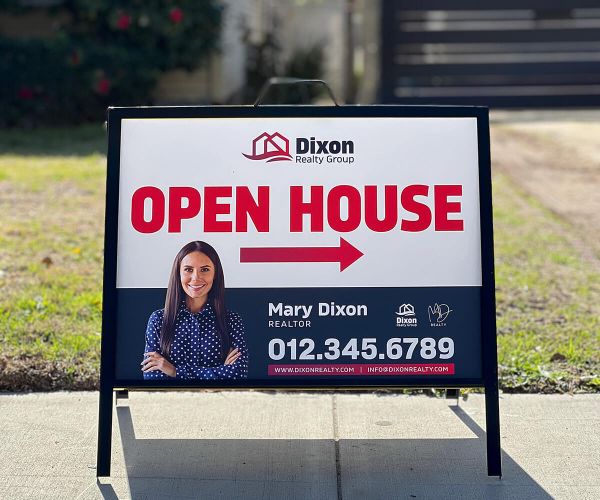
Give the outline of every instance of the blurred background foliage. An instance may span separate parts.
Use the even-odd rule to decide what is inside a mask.
[[[322,79],[325,72],[325,57],[322,43],[315,43],[306,47],[297,47],[287,57],[285,56],[277,27],[280,23],[278,18],[273,14],[270,24],[270,29],[265,32],[263,37],[257,40],[253,38],[251,30],[246,26],[242,38],[246,50],[245,67],[245,82],[241,96],[236,96],[237,100],[245,104],[252,104],[258,96],[264,84],[272,77],[283,77],[313,80]],[[310,104],[322,94],[322,87],[318,85],[290,84],[272,86],[264,96],[261,104]]]
[[[82,122],[103,117],[107,106],[152,104],[151,93],[161,73],[171,69],[181,68],[192,70],[204,64],[212,52],[217,49],[223,14],[221,5],[216,0],[144,0],[123,0],[117,3],[110,0],[67,0],[48,5],[50,10],[60,10],[64,21],[56,27],[55,35],[47,39],[0,37],[0,86],[3,90],[0,96],[0,127]],[[14,15],[25,14],[31,7],[18,0],[0,0],[0,8]]]

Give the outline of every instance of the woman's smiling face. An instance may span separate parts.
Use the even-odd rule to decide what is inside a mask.
[[[180,270],[181,285],[188,298],[197,304],[199,303],[204,304],[213,284],[215,273],[215,267],[213,263],[207,255],[197,250],[186,255],[181,261]]]

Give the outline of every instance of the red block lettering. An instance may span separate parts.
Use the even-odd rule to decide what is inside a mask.
[[[134,229],[141,233],[153,233],[158,231],[163,227],[165,216],[165,200],[163,192],[159,188],[151,186],[145,186],[136,190],[132,196],[131,213],[131,222]],[[151,199],[151,212],[150,220],[146,221],[144,217],[144,206],[146,199]]]
[[[393,185],[386,185],[384,192],[384,215],[383,219],[378,219],[377,206],[377,186],[365,186],[365,221],[368,228],[377,232],[386,232],[391,230],[396,226],[398,218],[398,199],[397,186]]]
[[[460,201],[449,202],[447,197],[454,196],[462,196],[462,185],[436,185],[434,188],[435,214],[435,231],[464,231],[464,221],[461,219],[448,219],[448,213],[461,213],[461,205]]]
[[[230,204],[218,203],[218,198],[227,197],[232,197],[232,186],[223,186],[219,187],[206,187],[204,191],[204,232],[232,232],[232,221],[223,221],[217,220],[217,215],[224,214],[230,214]]]
[[[349,232],[355,230],[360,225],[361,219],[361,194],[355,187],[348,185],[340,185],[333,188],[329,193],[327,199],[327,219],[330,227],[334,230],[340,232]],[[341,215],[341,199],[346,197],[348,204],[347,218],[344,220]]]
[[[201,204],[200,195],[198,191],[191,187],[171,187],[169,190],[169,212],[168,231],[171,233],[177,233],[181,232],[181,221],[184,219],[189,219],[194,217],[199,213]],[[183,207],[182,200],[187,199],[187,206]]]
[[[422,203],[415,201],[415,196],[428,196],[429,188],[427,185],[409,185],[401,192],[401,203],[404,209],[418,216],[416,220],[407,220],[403,219],[401,223],[401,231],[416,232],[423,231],[430,226],[432,218],[431,212],[428,206]]]
[[[309,202],[303,202],[303,186],[290,186],[290,232],[303,232],[303,216],[307,213],[310,217],[310,224],[311,232],[323,232],[323,186],[311,186],[311,197]]]
[[[239,185],[236,189],[236,232],[248,232],[248,218],[249,216],[258,232],[269,232],[269,217],[270,195],[269,186],[258,186],[258,202],[255,201],[248,187]]]

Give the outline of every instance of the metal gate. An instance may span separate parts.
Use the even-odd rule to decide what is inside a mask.
[[[546,0],[382,0],[381,31],[382,35],[379,103],[420,104],[424,103],[485,105],[495,107],[600,106],[600,0],[578,0],[568,1]]]

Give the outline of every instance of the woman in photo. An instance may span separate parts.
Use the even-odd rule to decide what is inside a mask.
[[[184,246],[175,257],[168,285],[164,308],[153,312],[148,320],[144,358],[141,363],[144,379],[168,379],[229,380],[246,378],[248,371],[248,352],[246,347],[244,325],[239,315],[225,308],[224,276],[219,256],[213,247],[203,241],[193,241]]]

